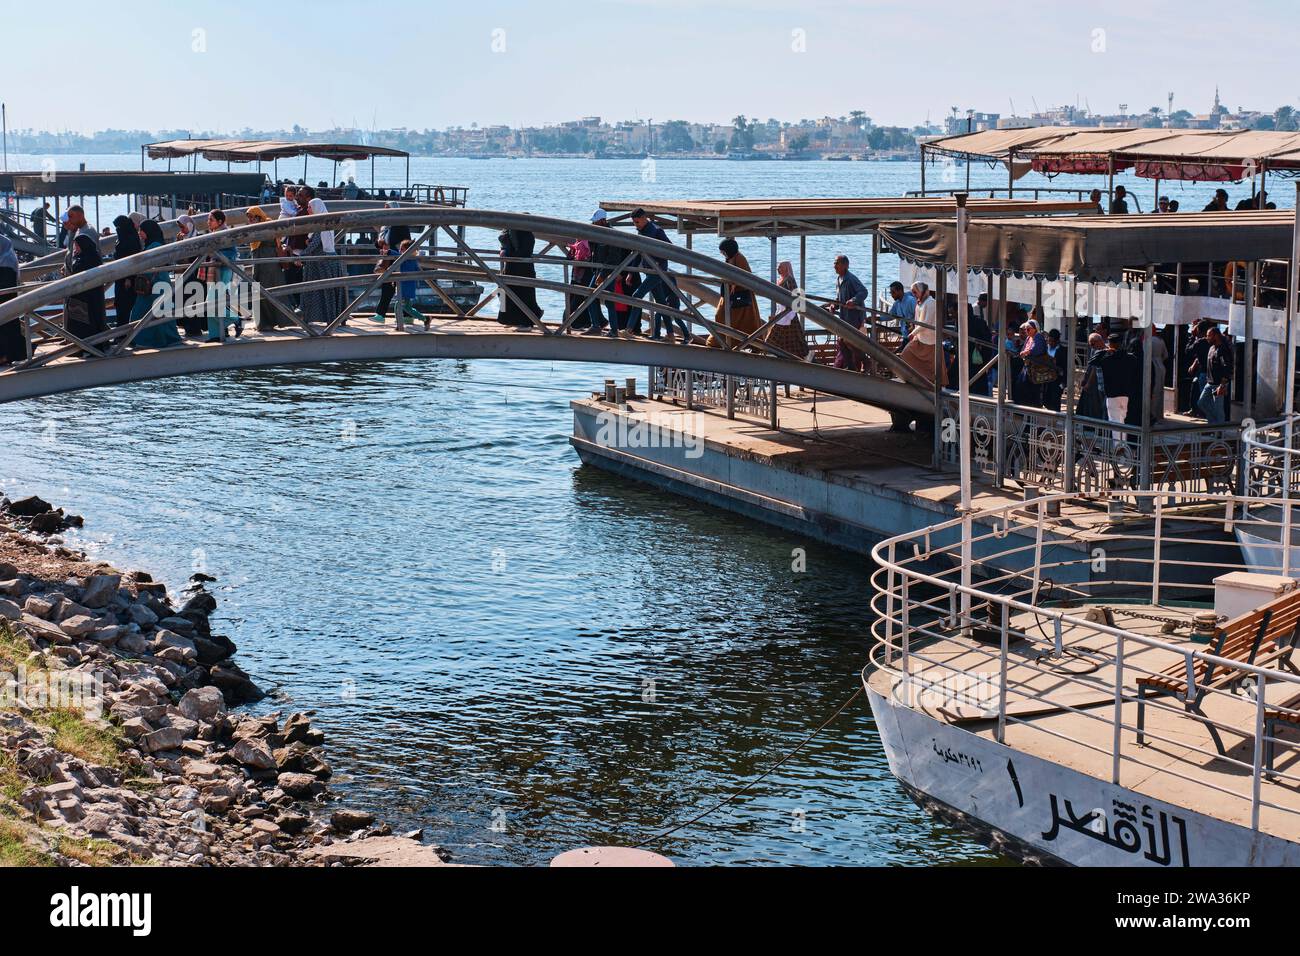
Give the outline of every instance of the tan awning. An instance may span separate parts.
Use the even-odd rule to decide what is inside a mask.
[[[1035,127],[1031,128],[989,130],[946,137],[925,143],[923,147],[927,150],[992,159],[1004,159],[1010,152],[1023,150],[1036,143],[1049,141],[1077,130],[1066,127]]]
[[[374,156],[408,156],[408,152],[388,147],[353,144],[219,139],[194,140],[186,139],[147,144],[146,149],[149,158],[173,158],[198,154],[209,160],[233,162],[253,162],[307,155],[336,161],[365,159]]]
[[[967,261],[970,269],[1046,278],[1074,277],[1085,281],[1120,282],[1125,269],[1145,269],[1148,265],[1282,259],[1288,257],[1295,218],[1292,211],[1264,211],[1134,216],[1054,218],[971,219],[967,232]],[[916,264],[956,266],[955,223],[950,219],[897,222],[880,226],[880,233],[887,249]]]
[[[1038,130],[998,130],[946,138],[926,145],[926,149],[990,159],[1004,159],[1008,156],[1032,159],[1037,170],[1048,173],[1068,172],[1083,173],[1134,168],[1138,176],[1196,180],[1236,180],[1249,176],[1252,169],[1300,169],[1300,133],[1256,130],[1208,130],[1113,128],[1042,128]],[[1049,129],[1053,135],[1040,135]]]

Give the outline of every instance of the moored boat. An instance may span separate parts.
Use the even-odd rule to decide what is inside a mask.
[[[1259,525],[1245,497],[1150,494],[1135,510],[1105,510],[1074,496],[1058,495],[971,515],[888,540],[876,547],[876,645],[864,681],[891,771],[924,808],[974,830],[1008,854],[1027,860],[1084,865],[1158,866],[1295,865],[1300,861],[1300,675],[1291,657],[1300,623],[1300,591],[1294,578],[1250,570],[1231,537],[1236,524]],[[1082,535],[1090,545],[1082,552],[1069,546]]]

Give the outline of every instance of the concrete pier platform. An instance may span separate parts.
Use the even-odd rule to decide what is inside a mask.
[[[933,437],[927,434],[891,432],[888,412],[852,400],[796,391],[778,399],[778,430],[751,417],[730,419],[717,408],[690,409],[665,401],[634,397],[621,408],[594,398],[573,401],[574,430],[571,442],[584,463],[641,481],[825,542],[865,554],[884,538],[957,518],[960,494],[957,474],[932,468]],[[1054,533],[1084,551],[1104,537],[1113,556],[1124,547],[1115,541],[1116,524],[1103,507],[1071,506],[1053,524]],[[976,512],[1023,501],[1023,493],[1012,482],[1002,489],[976,479],[971,492]],[[1206,547],[1237,546],[1212,520],[1206,522]],[[936,534],[935,545],[949,543]],[[1135,514],[1124,521],[1143,521]]]

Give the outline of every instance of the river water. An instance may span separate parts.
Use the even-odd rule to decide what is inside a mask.
[[[461,863],[538,864],[574,846],[636,841],[691,816],[744,784],[795,746],[855,690],[869,649],[869,561],[579,464],[569,444],[571,399],[632,370],[571,364],[424,361],[238,372],[131,385],[0,406],[0,477],[7,492],[38,493],[88,519],[72,542],[122,567],[147,569],[177,590],[196,569],[217,576],[218,624],[240,646],[238,661],[274,694],[255,710],[310,710],[327,734],[336,795],[448,849]],[[866,703],[860,698],[806,749],[736,803],[656,845],[688,864],[912,864],[992,861],[988,851],[921,814],[890,775]],[[470,186],[471,205],[585,219],[600,198],[895,195],[916,184],[916,164],[517,160],[412,160],[412,180]],[[809,241],[809,288],[829,290],[831,253],[867,254],[867,239]],[[83,157],[89,168],[131,168],[134,157]],[[379,163],[380,184],[401,185],[402,168]],[[766,244],[744,244],[755,266],[766,261]],[[797,548],[807,550],[807,571],[791,570]]]

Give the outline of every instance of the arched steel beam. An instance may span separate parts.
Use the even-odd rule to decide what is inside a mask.
[[[82,362],[70,362],[0,375],[0,403],[72,391],[177,376],[240,369],[355,361],[360,362],[428,358],[540,360],[669,367],[780,381],[893,409],[933,414],[933,404],[923,392],[903,383],[811,363],[793,361],[746,352],[593,336],[560,336],[510,332],[472,333],[355,333],[344,330],[328,336],[278,337],[137,352]]]

